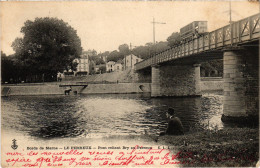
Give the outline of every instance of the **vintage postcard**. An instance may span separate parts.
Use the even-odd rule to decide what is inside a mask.
[[[258,1],[26,1],[0,1],[1,45],[1,166],[5,168],[20,168],[24,167],[47,168],[94,167],[259,167],[259,69],[260,5]]]

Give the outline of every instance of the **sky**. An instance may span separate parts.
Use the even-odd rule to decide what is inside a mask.
[[[229,24],[229,1],[115,1],[85,1],[27,2],[9,2],[0,2],[1,7],[0,11],[1,23],[1,50],[8,55],[14,53],[11,46],[12,42],[18,37],[22,37],[20,30],[26,20],[33,20],[37,17],[56,17],[63,20],[73,27],[77,32],[78,36],[80,37],[83,50],[94,49],[99,52],[118,50],[118,46],[125,43],[134,46],[144,45],[149,42],[153,42],[153,28],[152,21],[154,16],[156,22],[164,22],[167,24],[155,24],[155,37],[156,41],[165,41],[174,32],[179,32],[180,28],[194,21],[208,21],[208,30],[212,31],[225,25]],[[255,14],[259,12],[259,4],[255,2],[239,1],[231,1],[232,16],[232,20],[236,21]]]

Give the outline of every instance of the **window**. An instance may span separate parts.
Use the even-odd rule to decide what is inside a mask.
[[[119,70],[119,66],[117,66],[117,70]]]
[[[136,63],[138,63],[138,59],[136,59]]]

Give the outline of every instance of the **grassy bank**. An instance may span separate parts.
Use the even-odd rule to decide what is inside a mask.
[[[157,143],[163,144],[167,145],[171,147],[175,147],[180,151],[177,157],[185,167],[214,167],[218,166],[235,167],[255,167],[259,157],[259,134],[258,129],[242,128],[228,128],[217,131],[211,130],[198,131],[200,132],[187,133],[186,135],[178,136],[162,136],[158,138]]]

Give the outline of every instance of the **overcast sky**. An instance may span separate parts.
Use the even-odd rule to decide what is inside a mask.
[[[173,32],[178,31],[182,27],[193,21],[203,20],[208,21],[208,27],[210,32],[229,23],[229,2],[225,1],[212,2],[204,1],[191,2],[178,1],[136,2],[107,2],[78,2],[80,1],[70,2],[1,2],[1,50],[8,55],[14,53],[11,47],[11,43],[18,37],[22,37],[20,30],[26,20],[33,20],[37,17],[56,17],[69,23],[77,32],[81,40],[83,50],[94,49],[98,52],[118,50],[118,46],[125,43],[130,44],[131,42],[133,46],[145,45],[145,43],[153,41],[153,28],[151,23],[153,18],[159,22],[166,22],[166,24],[160,24],[156,25],[156,41],[166,41],[167,37]],[[259,4],[245,1],[232,1],[232,20],[235,21],[252,15],[258,13],[259,9]]]

